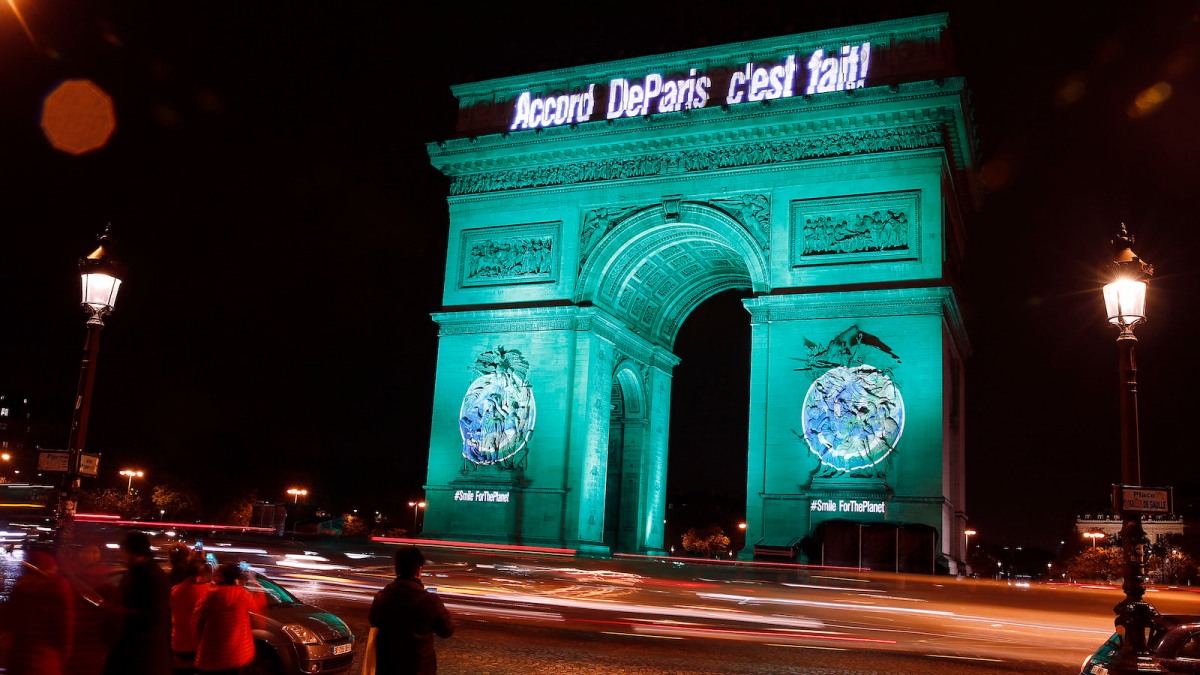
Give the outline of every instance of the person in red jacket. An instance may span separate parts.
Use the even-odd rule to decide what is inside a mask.
[[[379,675],[430,675],[437,672],[437,665],[434,636],[450,637],[455,629],[455,623],[441,599],[423,586],[420,576],[425,560],[423,553],[416,546],[405,546],[396,550],[394,562],[396,578],[375,595],[368,615],[371,626],[377,628],[375,643],[375,672]]]
[[[194,632],[193,617],[200,601],[212,586],[213,570],[209,563],[200,564],[195,558],[192,562],[192,575],[171,587],[170,602],[172,619],[171,644],[173,655],[173,667],[175,675],[192,675],[195,671],[195,659],[198,639]]]
[[[227,562],[219,565],[214,576],[214,581],[196,607],[192,620],[197,642],[195,666],[196,673],[217,673],[237,675],[254,660],[255,648],[251,623],[251,611],[259,611],[259,603],[242,584],[243,576],[240,565]]]

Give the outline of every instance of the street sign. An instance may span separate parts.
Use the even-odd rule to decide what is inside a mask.
[[[69,468],[69,461],[70,453],[66,451],[43,451],[39,453],[38,471],[57,471],[66,472]]]
[[[1114,485],[1114,508],[1121,513],[1161,513],[1166,514],[1173,513],[1173,492],[1171,487],[1162,488],[1138,486]]]
[[[81,476],[94,477],[98,477],[98,467],[100,460],[100,454],[85,453],[81,453],[79,468],[79,473]]]

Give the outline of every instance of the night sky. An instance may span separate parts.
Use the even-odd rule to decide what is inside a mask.
[[[949,11],[959,68],[972,90],[981,160],[982,207],[968,214],[967,276],[961,300],[974,353],[966,363],[968,513],[981,543],[1052,546],[1079,511],[1103,507],[1120,472],[1116,330],[1105,323],[1099,285],[1111,238],[1124,221],[1137,238],[1136,251],[1155,266],[1148,323],[1136,330],[1143,483],[1184,489],[1197,481],[1195,366],[1198,223],[1195,206],[1200,152],[1200,3],[1036,3],[799,2],[514,4],[472,10],[455,3],[282,2],[217,3],[15,0],[25,26],[9,4],[0,4],[0,154],[4,167],[0,237],[0,393],[33,396],[45,412],[69,419],[85,333],[76,266],[108,222],[130,272],[102,338],[87,450],[103,453],[99,485],[124,488],[120,468],[143,467],[155,481],[195,482],[214,496],[255,490],[262,499],[284,499],[286,488],[301,484],[327,510],[374,509],[401,515],[424,481],[437,340],[430,312],[439,310],[447,235],[446,181],[430,166],[424,143],[452,136],[456,110],[450,84],[938,12]],[[671,445],[703,460],[671,465],[672,496],[699,490],[743,508],[749,319],[734,297],[706,303],[685,323],[679,338]],[[42,99],[57,82],[89,77],[114,98],[118,127],[105,147],[77,157],[51,148],[38,125]],[[727,419],[718,430],[684,422]]]

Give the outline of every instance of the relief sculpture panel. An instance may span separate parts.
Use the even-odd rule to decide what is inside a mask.
[[[796,201],[792,205],[791,233],[793,266],[917,258],[919,197],[916,191],[828,199]]]
[[[558,223],[537,223],[539,224],[471,230],[464,230],[462,237],[460,287],[554,281],[556,277],[556,242],[560,228]]]

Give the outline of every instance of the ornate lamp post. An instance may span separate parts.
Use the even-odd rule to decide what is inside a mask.
[[[417,532],[418,519],[419,509],[426,507],[426,502],[422,501],[411,501],[407,504],[414,509],[414,521],[412,534],[415,538]]]
[[[305,496],[309,493],[306,489],[296,488],[292,488],[287,490],[287,494],[294,496],[294,504],[298,504],[298,500],[300,496]]]
[[[86,439],[95,371],[95,364],[98,356],[100,332],[104,326],[104,318],[113,311],[118,291],[125,275],[125,268],[112,254],[111,224],[98,236],[99,246],[85,258],[79,260],[79,271],[81,278],[81,305],[88,312],[87,328],[76,400],[73,412],[68,447],[68,467],[62,491],[63,497],[57,524],[65,539],[70,541],[80,486],[80,463]]]
[[[1106,536],[1104,532],[1096,531],[1089,531],[1083,533],[1083,537],[1090,539],[1092,543],[1092,548],[1096,547],[1098,539],[1102,539]]]
[[[1108,320],[1120,330],[1117,340],[1120,354],[1119,361],[1122,483],[1127,486],[1141,486],[1137,405],[1136,369],[1134,351],[1137,340],[1133,332],[1134,326],[1145,321],[1145,303],[1148,284],[1154,269],[1131,250],[1134,240],[1123,223],[1113,241],[1115,258],[1109,269],[1113,280],[1104,286],[1103,291]],[[1161,672],[1161,668],[1152,660],[1147,645],[1153,619],[1157,613],[1153,606],[1143,600],[1145,592],[1147,538],[1141,524],[1141,513],[1129,510],[1118,504],[1122,518],[1121,542],[1125,563],[1123,590],[1126,596],[1114,607],[1116,628],[1124,635],[1117,672]]]

